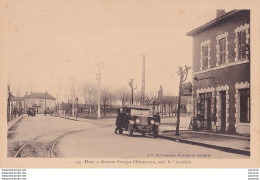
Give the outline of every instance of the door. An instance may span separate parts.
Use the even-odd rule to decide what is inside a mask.
[[[221,91],[220,93],[221,99],[221,131],[223,131],[223,133],[226,129],[226,93],[225,91]]]
[[[207,103],[207,112],[206,110],[207,114],[207,130],[211,130],[211,99],[209,98],[206,99]]]
[[[198,111],[198,118],[200,114],[201,119],[202,117],[203,125],[203,129],[207,130],[211,130],[211,102],[212,94],[210,93],[202,93],[204,94],[200,94],[200,107]]]

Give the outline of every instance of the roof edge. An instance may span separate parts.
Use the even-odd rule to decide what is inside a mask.
[[[220,21],[232,15],[241,11],[243,10],[232,10],[228,12],[223,15],[212,20],[203,25],[196,28],[187,33],[186,32],[186,36],[193,36],[212,26],[219,22]]]

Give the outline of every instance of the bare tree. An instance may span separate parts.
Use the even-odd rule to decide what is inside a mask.
[[[96,112],[95,110],[97,91],[95,84],[94,84],[90,82],[87,82],[83,83],[80,87],[80,91],[82,96],[83,96],[85,104],[88,105],[89,105],[89,112],[91,113]]]
[[[104,117],[106,114],[106,110],[108,106],[113,104],[116,100],[116,98],[115,94],[111,92],[111,91],[107,89],[103,89],[101,92],[101,104],[102,102]]]
[[[129,91],[122,87],[123,88],[118,89],[115,91],[117,96],[117,100],[121,101],[121,102],[123,106],[128,102],[131,100],[131,96]]]
[[[180,135],[179,134],[180,117],[181,102],[182,90],[182,86],[183,82],[185,82],[187,78],[188,72],[191,67],[185,65],[184,69],[183,71],[182,67],[179,67],[179,71],[177,72],[180,77],[179,88],[178,104],[177,115],[176,131],[176,136]]]
[[[137,105],[141,103],[142,97],[141,93],[142,92],[138,91],[135,93],[134,100],[135,104]]]
[[[150,96],[149,95],[145,95],[144,100],[144,105],[146,105],[148,107],[151,103],[152,101]]]
[[[150,96],[152,106],[153,114],[154,115],[155,111],[154,113],[155,109],[155,106],[158,105],[158,98],[156,93],[151,93]]]

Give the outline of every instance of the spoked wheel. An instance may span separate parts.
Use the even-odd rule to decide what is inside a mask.
[[[133,136],[133,127],[134,126],[130,125],[128,127],[128,134],[129,136]]]

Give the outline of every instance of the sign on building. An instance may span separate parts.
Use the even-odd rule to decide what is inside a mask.
[[[192,83],[190,82],[186,82],[188,83],[183,83],[182,88],[182,96],[192,96]]]

